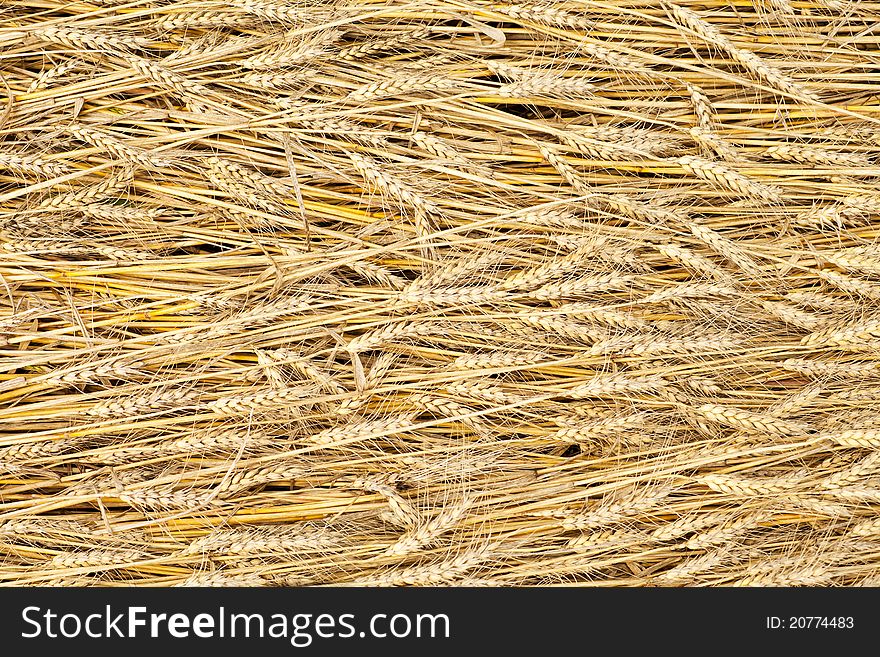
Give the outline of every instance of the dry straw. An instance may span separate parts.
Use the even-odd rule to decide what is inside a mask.
[[[0,282],[0,583],[163,586],[354,585],[851,585],[877,582],[880,419],[880,175],[874,37],[878,6],[869,2],[567,1],[502,3],[466,0],[402,3],[245,0],[223,3],[22,1],[4,7],[0,28]]]

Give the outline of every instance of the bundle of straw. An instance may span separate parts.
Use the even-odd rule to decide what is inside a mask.
[[[478,0],[226,0],[83,0],[15,0],[0,7],[0,578],[4,585],[547,585],[877,585],[880,548],[880,245],[880,220],[878,3],[835,0],[498,2]]]

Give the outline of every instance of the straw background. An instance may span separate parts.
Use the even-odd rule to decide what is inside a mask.
[[[261,585],[878,585],[880,546],[880,198],[879,3],[824,0],[477,2],[471,0],[229,1],[6,0],[0,14],[0,585],[256,586]]]

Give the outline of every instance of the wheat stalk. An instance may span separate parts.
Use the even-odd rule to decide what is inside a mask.
[[[235,0],[217,3],[4,2],[0,175],[0,541],[0,585],[136,586],[718,585],[876,585],[880,374],[880,283],[877,83],[872,4],[823,0],[722,2],[420,2]]]

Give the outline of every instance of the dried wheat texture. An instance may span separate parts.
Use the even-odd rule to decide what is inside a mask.
[[[847,585],[877,580],[880,551],[880,112],[876,30],[880,4],[872,2],[560,1],[503,3],[478,0],[199,2],[139,0],[123,3],[18,0],[0,10],[0,584],[113,586],[400,585],[594,586]]]

